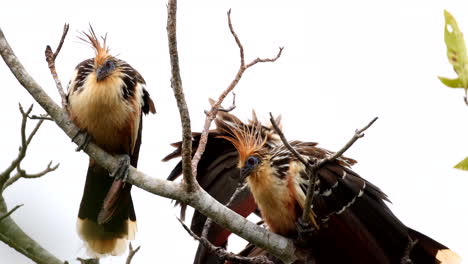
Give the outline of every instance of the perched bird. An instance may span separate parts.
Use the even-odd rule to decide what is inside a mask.
[[[90,158],[85,186],[79,210],[77,228],[80,236],[91,255],[120,255],[126,250],[127,240],[134,239],[136,228],[136,218],[130,192],[132,186],[121,179],[128,170],[128,163],[136,168],[140,149],[142,129],[142,114],[155,113],[154,104],[147,91],[144,79],[136,70],[127,63],[111,55],[104,36],[100,42],[91,26],[89,33],[83,32],[83,40],[90,44],[95,52],[95,57],[85,60],[77,65],[68,87],[68,110],[71,120],[98,145],[109,153],[117,156],[122,155],[122,168],[115,172],[116,179],[109,177],[109,172]]]
[[[341,157],[335,161],[327,164],[318,171],[315,194],[310,217],[316,229],[309,242],[310,254],[318,264],[323,263],[402,263],[403,258],[409,258],[414,263],[460,263],[458,255],[443,245],[420,233],[405,226],[391,211],[386,204],[387,196],[377,187],[354,172],[350,168],[356,161],[349,158]],[[225,119],[231,114],[224,114],[216,119],[217,140],[226,140],[237,152],[238,171],[240,181],[246,180],[257,207],[245,205],[254,202],[246,197],[233,208],[245,216],[253,212],[258,207],[260,214],[269,230],[290,238],[297,238],[297,223],[302,214],[306,192],[309,182],[305,166],[278,140],[271,141],[264,136],[265,127],[256,119],[247,125],[236,118]],[[312,165],[319,160],[333,154],[333,152],[317,147],[317,143],[294,141],[289,143]],[[218,227],[211,230],[210,241],[227,244],[227,232]],[[220,263],[216,258],[199,247],[197,255],[204,254],[206,262],[195,259],[195,263]],[[241,254],[248,256],[267,254],[262,250],[250,245]],[[220,173],[210,181],[223,185],[231,181],[224,179],[227,175]],[[223,164],[216,165],[205,159],[204,164],[211,166],[211,170],[215,170]],[[211,156],[216,156],[216,146],[206,147]],[[217,190],[202,184],[208,192],[218,194]],[[230,190],[234,190],[237,186],[231,184]],[[198,181],[204,182],[202,173]],[[204,169],[200,163],[198,172]],[[411,242],[416,242],[410,251]],[[245,208],[251,208],[249,213]]]

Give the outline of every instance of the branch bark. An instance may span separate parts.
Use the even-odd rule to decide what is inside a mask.
[[[40,246],[41,245],[31,238],[25,233],[22,230],[13,220],[9,215],[0,220],[0,240],[2,241],[20,253],[37,263],[42,264],[63,264],[64,262],[59,259]],[[0,215],[8,212],[5,201],[0,194]]]
[[[170,0],[168,3],[168,10],[167,29],[171,69],[171,86],[173,89],[180,115],[182,126],[182,164],[183,178],[189,191],[194,191],[200,188],[196,180],[196,175],[192,172],[197,170],[191,165],[192,147],[192,136],[190,120],[188,109],[183,91],[181,79],[177,46],[176,29],[177,0]]]
[[[129,170],[128,182],[140,188],[157,195],[176,200],[187,204],[193,207],[212,219],[220,225],[230,230],[243,238],[256,245],[265,249],[286,263],[293,263],[297,258],[295,255],[296,250],[292,241],[288,239],[268,231],[260,227],[225,207],[200,188],[198,190],[190,192],[184,185],[148,176],[132,167]],[[0,30],[0,53],[5,62],[19,82],[44,109],[62,130],[71,138],[79,131],[75,124],[70,120],[66,111],[58,106],[44,91],[38,83],[31,77],[15,55],[8,43],[1,29]],[[115,170],[119,165],[118,159],[107,153],[91,141],[85,150],[88,155],[105,168],[110,171]],[[80,134],[76,139],[78,144],[83,143],[86,138]]]

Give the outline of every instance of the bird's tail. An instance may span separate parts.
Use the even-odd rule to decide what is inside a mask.
[[[128,240],[133,240],[136,232],[136,218],[131,196],[130,192],[131,188],[131,184],[126,184],[121,181],[115,181],[109,175],[108,171],[91,160],[88,169],[87,176],[82,199],[79,210],[77,226],[78,234],[84,242],[90,256],[115,255],[120,255],[124,253],[126,249]],[[108,200],[108,194],[111,189],[113,190],[118,189],[113,198],[110,208],[103,203]]]
[[[436,263],[449,264],[457,264],[461,263],[461,259],[459,255],[445,246],[421,233],[412,229],[408,228],[409,235],[416,243],[412,251],[411,255],[411,259],[415,263],[434,263],[434,258]]]

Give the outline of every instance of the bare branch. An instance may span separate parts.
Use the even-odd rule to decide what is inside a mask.
[[[260,62],[260,63],[269,62],[275,62],[281,55],[284,48],[285,47],[280,47],[278,52],[276,56],[273,58],[266,58],[264,59],[258,58],[253,61],[245,66],[246,69]]]
[[[0,222],[4,219],[8,217],[18,209],[24,205],[25,204],[21,204],[14,207],[14,208],[8,211],[8,212],[1,215],[0,216]]]
[[[0,194],[3,187],[4,183],[8,180],[12,171],[19,166],[22,161],[26,155],[27,149],[32,139],[42,124],[44,120],[40,120],[27,138],[26,137],[26,126],[28,118],[33,109],[33,105],[30,106],[26,112],[23,108],[19,103],[19,109],[22,115],[22,119],[20,132],[21,138],[21,145],[19,149],[19,152],[16,158],[11,162],[10,166],[5,169],[0,175]]]
[[[141,246],[139,246],[135,249],[134,250],[131,243],[129,243],[129,252],[126,262],[126,264],[131,264],[131,262],[136,253],[140,250]]]
[[[193,164],[191,167],[192,140],[192,136],[190,120],[188,109],[183,91],[182,82],[180,74],[176,34],[176,22],[177,0],[169,0],[168,7],[167,32],[168,36],[169,51],[171,64],[171,86],[173,89],[179,111],[182,124],[182,163],[183,177],[188,190],[190,191],[194,191],[199,188],[199,187],[196,181],[196,176],[193,172]]]
[[[338,151],[334,154],[326,159],[328,163],[335,160],[343,155],[358,139],[363,137],[364,135],[364,133],[363,132],[369,128],[378,118],[379,117],[375,117],[370,123],[361,129],[355,131],[355,133],[351,139],[347,142],[345,146],[344,146]]]
[[[64,43],[67,34],[69,29],[69,24],[65,24],[64,27],[63,31],[62,36],[55,52],[52,52],[52,50],[50,46],[48,44],[45,51],[45,55],[48,66],[51,72],[53,78],[56,84],[56,86],[61,97],[62,107],[66,108],[67,106],[67,102],[66,95],[63,88],[55,68],[55,61]]]
[[[43,264],[63,264],[64,262],[60,260],[56,257],[50,253],[39,244],[22,231],[22,229],[13,221],[11,217],[5,215],[6,212],[10,212],[12,213],[17,209],[16,207],[9,211],[7,210],[6,205],[4,201],[2,196],[0,194],[0,214],[2,214],[2,218],[0,222],[0,240],[17,251],[22,254],[36,263]]]
[[[241,67],[244,67],[245,63],[244,55],[244,51],[243,46],[241,42],[232,25],[231,18],[231,9],[229,9],[227,13],[228,17],[228,25],[231,32],[231,33],[235,39],[236,42],[239,48],[240,52],[241,63]]]
[[[24,170],[20,168],[20,164],[17,165],[17,172],[14,176],[9,178],[4,184],[3,189],[3,191],[8,187],[17,181],[18,179],[23,178],[29,179],[38,178],[43,176],[51,172],[56,170],[59,166],[60,165],[59,163],[52,167],[51,168],[52,162],[51,160],[48,165],[44,170],[37,173],[31,174],[29,174]]]
[[[218,111],[223,112],[230,112],[236,108],[236,95],[233,91],[232,93],[233,97],[232,105],[230,107],[226,108],[219,107]]]
[[[201,243],[209,252],[216,255],[222,262],[229,261],[234,263],[257,264],[273,264],[273,262],[269,260],[266,256],[254,257],[245,257],[239,256],[231,252],[226,251],[224,248],[215,246],[209,241],[204,237],[199,237],[189,229],[181,219],[177,218],[182,225],[185,230],[195,239]]]
[[[230,84],[223,92],[219,97],[217,101],[213,104],[210,110],[206,113],[207,115],[205,120],[204,127],[201,134],[198,147],[192,159],[192,171],[195,178],[197,174],[197,167],[200,159],[205,150],[208,138],[208,132],[212,122],[216,117],[219,110],[220,112],[221,105],[223,101],[230,92],[232,92],[242,77],[245,70],[259,62],[273,62],[277,60],[281,55],[283,48],[280,48],[280,50],[276,57],[272,59],[257,59],[250,63],[246,67],[244,56],[244,50],[243,46],[238,37],[232,25],[230,14],[232,13],[230,9],[227,14],[228,16],[228,25],[231,32],[240,50],[241,64],[237,73],[234,79]]]

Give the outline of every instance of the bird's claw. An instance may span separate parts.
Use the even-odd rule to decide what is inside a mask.
[[[72,142],[76,143],[78,145],[75,151],[78,152],[82,150],[85,150],[89,144],[91,142],[92,138],[86,131],[82,130],[78,130],[76,134],[72,137]],[[81,142],[76,142],[76,139],[81,135],[85,136],[84,137],[84,140]],[[79,139],[78,141],[80,141]]]
[[[129,155],[123,155],[117,158],[119,158],[119,165],[115,170],[110,173],[111,176],[115,178],[115,180],[121,180],[125,182],[126,182],[129,174],[130,160],[130,159]]]
[[[296,223],[296,228],[298,233],[298,237],[297,242],[299,246],[304,246],[308,244],[313,237],[317,229],[310,223],[304,223],[301,218],[299,218]]]

